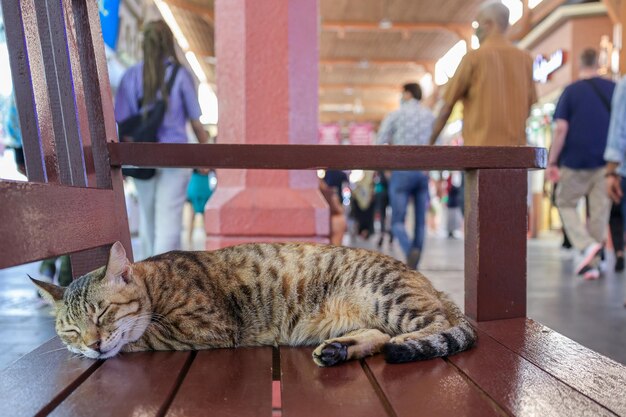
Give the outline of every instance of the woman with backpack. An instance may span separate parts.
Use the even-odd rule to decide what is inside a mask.
[[[116,95],[115,114],[121,141],[135,141],[169,143],[188,143],[186,124],[190,122],[194,133],[200,143],[208,143],[208,136],[199,120],[201,113],[195,86],[191,75],[179,62],[176,56],[173,34],[164,21],[153,21],[146,25],[143,32],[143,61],[127,70],[123,76]],[[133,176],[140,207],[140,217],[139,233],[143,258],[181,248],[182,212],[186,197],[187,184],[192,172],[188,169],[170,168],[151,170],[129,170],[124,173]]]

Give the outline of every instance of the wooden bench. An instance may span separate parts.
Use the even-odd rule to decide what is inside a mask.
[[[23,133],[29,183],[0,181],[0,212],[6,220],[0,223],[0,269],[70,252],[75,276],[104,264],[109,245],[120,239],[130,253],[130,237],[127,224],[120,166],[125,163],[140,166],[276,169],[360,168],[365,169],[458,169],[467,171],[465,266],[465,306],[480,335],[477,347],[449,358],[398,365],[386,365],[380,356],[331,368],[316,368],[311,359],[312,348],[255,348],[186,352],[153,352],[126,354],[101,362],[72,356],[56,337],[0,373],[0,416],[269,416],[276,413],[285,416],[479,416],[626,415],[626,368],[526,318],[526,170],[545,167],[546,150],[529,148],[450,148],[309,146],[118,144],[95,0],[1,0]],[[279,384],[281,398],[271,399]]]

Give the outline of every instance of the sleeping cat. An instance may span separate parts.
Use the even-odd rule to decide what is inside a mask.
[[[90,358],[105,359],[122,352],[153,350],[186,350],[267,345],[320,345],[313,351],[313,360],[320,366],[329,366],[383,351],[387,362],[396,363],[450,355],[471,348],[476,340],[476,334],[458,307],[444,294],[435,290],[424,276],[391,257],[360,249],[310,244],[245,244],[211,252],[192,252],[172,251],[131,265],[120,242],[112,246],[107,265],[74,281],[66,288],[34,280],[44,296],[54,303],[56,311],[56,331],[69,350]]]

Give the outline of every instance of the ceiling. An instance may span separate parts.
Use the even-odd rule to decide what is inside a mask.
[[[417,81],[427,72],[433,72],[435,62],[452,46],[461,39],[468,39],[471,34],[471,24],[477,8],[483,0],[320,0],[320,65],[319,69],[320,91],[320,122],[380,121],[384,115],[398,106],[400,85],[406,82]],[[166,0],[190,44],[190,49],[196,53],[210,81],[214,81],[214,57],[213,14],[214,0]]]

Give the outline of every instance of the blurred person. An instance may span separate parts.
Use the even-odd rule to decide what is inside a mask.
[[[377,171],[374,181],[375,205],[375,212],[378,213],[380,222],[380,237],[378,243],[379,247],[383,246],[385,234],[389,233],[389,243],[392,243],[393,239],[393,235],[390,230],[387,229],[387,217],[386,212],[389,205],[389,182],[386,173],[383,171]]]
[[[462,174],[458,172],[452,172],[448,178],[447,183],[447,228],[448,238],[455,239],[455,232],[461,228],[462,218],[463,217],[460,204],[461,204],[461,184]]]
[[[326,182],[320,179],[319,186],[320,191],[329,205],[330,213],[330,243],[337,246],[341,245],[347,228],[347,224],[345,216],[345,211],[342,203],[334,188],[329,186]]]
[[[349,178],[347,174],[343,171],[339,170],[325,170],[324,182],[337,193],[339,198],[339,201],[343,201],[343,195],[342,191],[345,184],[349,184]]]
[[[428,201],[428,191],[429,179],[428,174],[422,171],[392,171],[389,188],[392,211],[392,234],[396,237],[406,256],[408,267],[416,269],[420,259],[423,247],[425,232],[425,219]],[[434,116],[432,112],[420,103],[422,92],[420,87],[416,82],[403,85],[402,100],[400,109],[387,115],[382,123],[378,133],[377,143],[395,145],[427,145],[434,121]],[[415,221],[413,238],[409,239],[405,226],[405,218],[410,197],[414,199]]]
[[[599,258],[603,247],[610,210],[610,203],[605,190],[605,163],[604,156],[610,117],[610,104],[615,85],[612,81],[598,77],[597,52],[592,49],[586,49],[581,53],[579,79],[565,88],[559,100],[554,114],[555,128],[552,145],[549,153],[547,175],[550,181],[559,183],[556,193],[556,203],[560,213],[564,227],[571,242],[576,249],[582,252],[582,257],[575,269],[576,274],[583,275],[585,279],[596,279],[600,277]],[[582,197],[588,197],[588,215],[587,228],[582,222],[576,208]]]
[[[115,99],[115,116],[118,123],[123,121],[149,107],[159,98],[166,101],[167,109],[157,136],[159,143],[187,143],[186,123],[190,121],[194,133],[200,143],[208,143],[208,136],[199,120],[201,113],[194,83],[190,73],[181,66],[176,56],[172,32],[164,21],[153,21],[146,25],[143,32],[143,51],[144,61],[128,69],[123,76]],[[134,179],[137,192],[141,215],[139,230],[143,258],[181,248],[182,212],[186,197],[187,184],[192,173],[187,169],[156,169],[156,175],[149,179]],[[166,86],[172,73],[176,73],[171,89],[168,93]]]
[[[9,101],[5,124],[7,133],[10,140],[9,147],[14,149],[14,158],[18,172],[26,177],[26,171],[24,153],[22,143],[22,137],[18,113],[17,106],[15,100],[15,96],[11,94]]]
[[[509,26],[509,9],[499,1],[491,1],[481,5],[476,19],[478,23],[476,34],[480,42],[480,48],[468,52],[463,58],[452,79],[448,82],[443,98],[443,105],[436,120],[429,143],[434,144],[444,127],[456,102],[461,99],[463,103],[463,136],[465,145],[476,146],[526,146],[526,122],[532,105],[537,99],[533,76],[533,58],[526,52],[519,49],[508,41],[504,35]]]
[[[364,239],[368,240],[374,231],[374,214],[375,210],[374,187],[374,171],[363,171],[363,177],[355,182],[352,192],[352,196],[351,213],[356,222],[358,234]]]
[[[623,162],[626,160],[626,121],[623,119],[626,114],[626,77],[620,80],[615,89],[612,101],[612,109],[607,139],[607,146],[604,153],[604,158],[606,161],[606,173],[605,171],[607,193],[614,205],[619,205],[622,215],[622,219],[626,219],[626,199],[623,198],[623,191],[626,186],[626,167]],[[614,240],[614,244],[616,251],[616,257],[618,249],[622,249],[622,254],[621,265],[623,269],[623,246],[619,246]],[[618,265],[616,260],[616,271]]]

